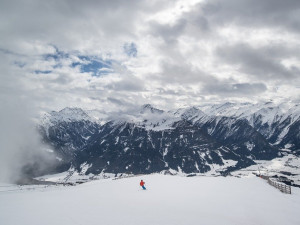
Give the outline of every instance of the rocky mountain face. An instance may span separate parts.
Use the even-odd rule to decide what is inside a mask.
[[[50,145],[55,152],[59,159],[57,169],[60,172],[69,169],[73,161],[76,160],[76,155],[77,151],[87,144],[89,138],[100,129],[100,125],[94,120],[85,113],[82,109],[74,108],[66,108],[58,112],[51,112],[47,114],[42,118],[41,125],[39,125],[39,130],[43,138],[44,142]]]
[[[106,124],[100,132],[94,135],[88,144],[80,151],[77,163],[78,166],[85,162],[90,162],[92,165],[87,172],[95,173],[99,173],[103,171],[113,173],[145,173],[158,172],[169,169],[179,171],[186,173],[203,173],[211,170],[211,165],[216,164],[220,166],[231,167],[229,166],[238,167],[242,165],[235,165],[239,162],[245,164],[250,165],[254,162],[245,156],[237,153],[232,153],[230,149],[222,145],[209,135],[202,129],[184,120],[173,124],[172,129],[157,131],[138,127],[132,123],[123,122],[118,124],[110,123]],[[226,165],[226,160],[234,160],[234,164]]]
[[[210,115],[216,115],[229,117],[237,119],[243,119],[247,120],[252,127],[261,134],[273,145],[280,148],[284,148],[292,150],[295,154],[299,154],[300,144],[299,132],[300,112],[300,105],[293,103],[283,103],[278,105],[271,102],[266,103],[253,105],[254,104],[238,104],[228,103],[217,105],[213,105],[212,107],[206,106],[204,112]]]
[[[166,112],[146,104],[134,113],[122,115],[121,119],[114,119],[103,122],[103,118],[94,118],[92,110],[87,112],[77,108],[67,108],[57,112],[51,112],[44,116],[40,125],[40,130],[45,142],[51,145],[56,152],[63,159],[61,163],[61,170],[71,166],[81,172],[83,165],[87,165],[86,174],[113,173],[131,173],[135,174],[167,171],[173,173],[197,173],[226,174],[232,171],[255,164],[255,160],[269,160],[282,155],[281,148],[285,148],[297,155],[300,148],[299,143],[300,111],[298,105],[289,106],[270,103],[256,105],[250,104],[240,104],[227,103],[216,105],[205,105]]]

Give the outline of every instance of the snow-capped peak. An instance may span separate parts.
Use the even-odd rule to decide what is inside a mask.
[[[71,119],[78,120],[90,119],[89,118],[89,116],[80,108],[73,108],[67,107],[59,111],[58,114],[62,117],[67,117]],[[53,115],[57,114],[56,112],[52,112],[55,114]]]
[[[206,115],[206,114],[202,112],[202,111],[195,107],[191,107],[184,110],[185,111],[181,114],[181,118],[188,120],[193,120],[198,119]]]
[[[78,108],[71,108],[67,107],[57,112],[56,111],[52,111],[48,113],[45,114],[42,118],[41,122],[44,127],[48,127],[59,123],[62,122],[71,122],[84,120],[85,121],[93,121],[93,119],[86,114],[82,109]]]
[[[141,109],[140,113],[142,114],[146,113],[150,113],[161,114],[165,111],[156,108],[149,104],[146,104],[142,106]]]

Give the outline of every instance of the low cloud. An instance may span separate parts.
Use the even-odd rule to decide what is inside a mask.
[[[299,13],[299,1],[295,0],[289,0],[285,1],[277,0],[229,0],[225,1],[219,0],[213,0],[211,1],[206,1],[199,3],[198,7],[208,19],[212,25],[212,26],[217,27],[225,26],[231,24],[235,24],[239,26],[252,28],[266,28],[270,29],[275,28],[275,29],[279,28],[282,30],[286,30],[298,33],[300,32],[300,20],[298,15]]]
[[[3,66],[3,69],[0,74],[0,77],[3,82],[0,86],[1,91],[0,100],[1,109],[0,114],[0,181],[9,182],[17,182],[25,178],[39,175],[55,166],[56,159],[54,154],[46,151],[48,147],[43,143],[37,129],[36,125],[32,119],[36,117],[37,110],[30,98],[31,94],[29,91],[24,90],[18,71],[12,71]],[[1,63],[5,63],[5,57]]]
[[[235,96],[233,97],[242,96],[250,96],[248,97],[255,96],[261,94],[267,90],[267,87],[262,83],[241,83],[229,84],[218,82],[214,83],[207,86],[206,86],[203,91],[204,93],[229,96]]]
[[[40,136],[36,129],[35,125],[26,114],[23,104],[17,103],[17,106],[10,103],[8,104],[1,104],[5,109],[1,110],[0,117],[1,128],[0,129],[0,181],[5,182],[18,182],[25,179],[44,174],[55,167],[56,163],[55,155],[51,152],[47,152],[48,148],[45,144],[43,144]]]
[[[185,104],[192,104],[203,99],[226,100],[233,97],[242,101],[254,94],[257,101],[262,94],[275,99],[278,95],[274,88],[283,84],[290,90],[294,90],[299,80],[300,60],[299,47],[299,17],[300,3],[295,0],[282,1],[276,0],[236,0],[172,1],[168,0],[158,1],[84,1],[55,0],[48,3],[34,0],[27,3],[12,0],[0,2],[0,27],[2,40],[0,44],[0,56],[9,59],[4,63],[6,69],[18,75],[19,86],[30,91],[30,96],[36,109],[40,111],[57,110],[69,106],[115,111],[120,107],[131,107],[148,103],[154,104],[161,108],[172,107]],[[3,90],[15,92],[19,89],[10,89],[4,76],[1,81]],[[294,98],[294,93],[282,91],[283,98]]]
[[[284,48],[278,49],[276,47],[272,48],[272,46],[265,47],[259,48],[254,48],[246,44],[238,44],[236,45],[219,47],[216,51],[216,53],[220,60],[224,62],[234,66],[238,66],[238,70],[242,73],[256,77],[263,80],[282,80],[287,79],[287,81],[290,81],[300,75],[300,69],[296,67],[289,68],[285,67],[281,62],[286,57],[291,57],[295,56],[292,52],[287,56],[287,52],[288,50]]]

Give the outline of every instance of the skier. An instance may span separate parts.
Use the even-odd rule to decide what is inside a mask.
[[[144,190],[146,190],[145,185],[144,187],[145,183],[143,180],[141,180],[140,185],[143,189]]]

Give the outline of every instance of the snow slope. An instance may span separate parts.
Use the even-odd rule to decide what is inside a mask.
[[[217,225],[241,225],[256,225],[260,224],[267,225],[284,225],[300,224],[299,212],[300,208],[300,189],[292,188],[292,195],[284,194],[257,177],[238,178],[232,177],[186,177],[159,175],[148,175],[116,180],[109,179],[99,180],[72,187],[55,186],[47,187],[31,186],[32,189],[18,190],[17,186],[13,191],[8,191],[7,187],[0,186],[0,218],[1,224],[10,225],[54,225],[97,225],[101,224],[106,225],[151,225],[190,225],[194,224]],[[144,191],[138,186],[140,179],[145,180],[148,190]]]

